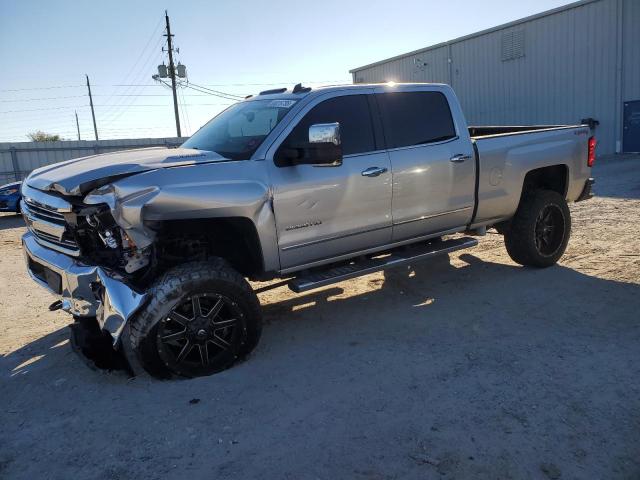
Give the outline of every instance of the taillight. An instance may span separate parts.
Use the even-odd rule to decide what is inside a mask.
[[[588,143],[588,155],[587,166],[592,167],[594,163],[596,158],[595,154],[595,150],[597,142],[595,137],[593,136],[589,138]]]

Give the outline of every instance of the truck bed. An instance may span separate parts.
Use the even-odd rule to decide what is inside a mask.
[[[569,202],[574,201],[579,197],[589,176],[590,170],[587,164],[589,128],[587,125],[564,126],[471,126],[469,130],[476,153],[478,177],[477,208],[474,225],[491,224],[514,215],[519,203],[526,172],[554,165],[559,179],[567,175],[565,197]]]

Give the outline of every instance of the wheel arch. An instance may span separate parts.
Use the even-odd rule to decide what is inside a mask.
[[[530,194],[537,190],[548,190],[556,192],[566,199],[569,186],[569,167],[565,164],[556,164],[535,168],[525,172],[522,178],[520,194],[517,204],[513,205],[512,213],[509,217],[498,222],[492,225],[502,234],[512,221],[512,217],[517,213],[517,209],[521,206],[524,199]]]
[[[523,178],[521,200],[529,192],[540,189],[555,191],[566,199],[569,182],[569,167],[565,164],[557,164],[533,169],[527,172]]]
[[[157,233],[156,241],[162,245],[165,242],[182,238],[186,240],[193,236],[203,236],[207,239],[206,246],[206,257],[217,257],[225,259],[232,267],[246,277],[253,277],[260,276],[265,270],[265,257],[257,227],[251,218],[239,216],[231,216],[227,217],[217,217],[176,219],[153,222],[153,228]],[[184,261],[191,261],[187,257]]]

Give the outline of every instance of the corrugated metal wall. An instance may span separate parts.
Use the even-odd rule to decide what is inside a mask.
[[[135,148],[155,146],[177,146],[184,142],[188,137],[180,138],[175,137],[171,138],[153,138],[89,141],[30,142],[0,143],[0,185],[25,177],[34,169],[46,165],[74,158]]]
[[[623,100],[640,99],[640,0],[586,0],[554,12],[467,37],[353,71],[354,82],[419,81],[448,83],[455,89],[470,124],[542,124],[575,123],[583,118],[592,117],[600,121],[598,136],[600,153],[614,153],[621,138],[621,108]],[[510,40],[512,32],[524,32],[524,56],[503,61],[503,40]]]

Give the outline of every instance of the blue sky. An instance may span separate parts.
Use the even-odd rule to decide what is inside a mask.
[[[92,139],[92,125],[84,81],[85,72],[91,79],[100,138],[125,138],[175,136],[175,127],[170,90],[155,83],[150,77],[167,56],[161,52],[164,8],[168,9],[180,61],[186,65],[190,82],[235,95],[244,95],[277,86],[291,86],[299,81],[309,85],[328,83],[351,83],[349,69],[497,25],[572,2],[564,0],[538,0],[534,2],[518,2],[511,0],[452,0],[378,1],[324,0],[315,2],[293,1],[150,1],[146,0],[70,1],[0,0],[0,55],[4,66],[0,84],[0,141],[26,141],[25,133],[39,129],[71,139],[76,139],[74,111],[78,112],[82,139]],[[227,105],[230,101],[184,88],[180,90],[183,133],[190,134]]]

